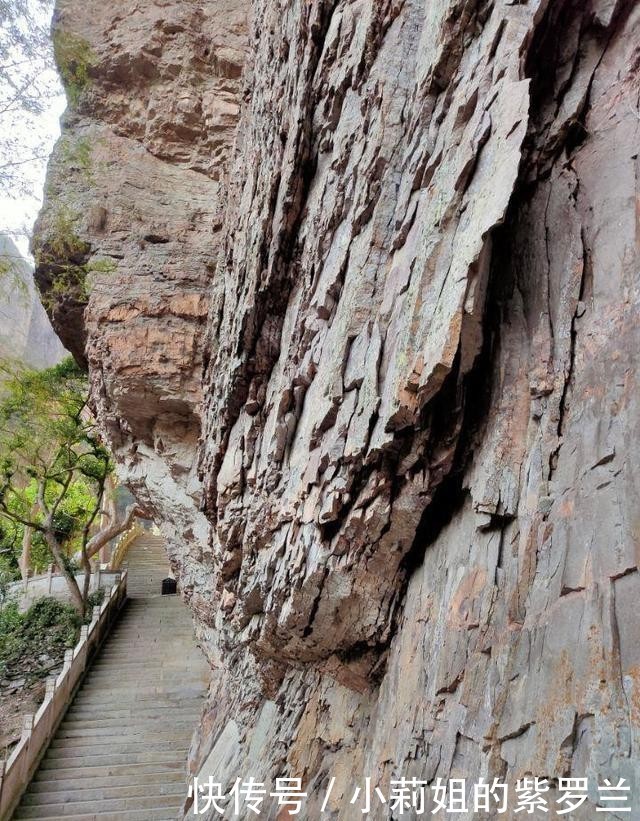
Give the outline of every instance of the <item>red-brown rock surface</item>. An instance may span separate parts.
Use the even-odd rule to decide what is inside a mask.
[[[353,819],[352,790],[368,775],[384,792],[393,778],[561,777],[628,778],[639,802],[640,596],[638,494],[638,181],[640,4],[631,0],[302,2],[155,3],[116,12],[109,5],[65,0],[59,26],[91,44],[90,80],[66,121],[65,138],[89,137],[93,166],[69,174],[63,146],[57,150],[38,241],[47,248],[60,200],[75,208],[84,260],[115,260],[115,270],[90,270],[83,327],[65,327],[86,350],[96,406],[127,481],[163,524],[213,672],[210,705],[193,745],[193,771],[231,784],[236,777],[300,776],[310,795],[302,817],[318,819],[325,786],[336,777],[328,807],[334,819]],[[594,790],[575,818],[593,819],[598,795]],[[41,265],[45,289],[60,267]],[[388,818],[389,809],[376,804],[370,817]]]

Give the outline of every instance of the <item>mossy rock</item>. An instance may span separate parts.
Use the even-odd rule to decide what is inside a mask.
[[[60,29],[54,32],[53,41],[55,58],[63,84],[65,88],[70,106],[74,108],[78,106],[82,94],[91,81],[90,71],[95,62],[95,55],[89,43],[85,39]]]

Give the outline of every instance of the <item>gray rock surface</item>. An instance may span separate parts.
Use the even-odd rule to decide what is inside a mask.
[[[575,819],[594,818],[597,779],[625,777],[640,803],[638,600],[638,180],[640,4],[631,0],[484,2],[477,0],[250,3],[165,4],[124,16],[97,4],[64,0],[59,25],[91,42],[91,82],[65,123],[67,137],[95,132],[100,162],[89,181],[60,174],[60,148],[50,174],[51,191],[79,208],[78,233],[94,258],[116,259],[117,273],[94,274],[78,337],[85,346],[96,407],[133,491],[155,511],[171,541],[170,553],[213,669],[209,704],[192,747],[192,771],[231,783],[237,777],[300,776],[310,796],[302,817],[318,819],[324,791],[332,776],[331,818],[352,819],[352,790],[367,775],[385,792],[392,778],[500,778],[590,776],[594,788]],[[56,213],[51,196],[39,229],[45,245]],[[231,118],[217,129],[220,100]],[[375,806],[370,817],[388,818],[388,807]]]
[[[19,361],[36,368],[44,368],[56,364],[67,354],[53,329],[40,300],[33,278],[33,271],[27,260],[23,258],[15,244],[8,236],[0,234],[0,266],[2,270],[0,281],[0,357]]]

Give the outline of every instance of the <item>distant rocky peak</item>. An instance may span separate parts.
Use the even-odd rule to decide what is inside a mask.
[[[39,368],[49,367],[61,360],[66,354],[64,347],[53,330],[34,284],[32,266],[22,255],[12,239],[6,235],[0,235],[0,356],[24,361],[28,365]]]

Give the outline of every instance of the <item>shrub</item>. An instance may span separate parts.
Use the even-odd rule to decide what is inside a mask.
[[[0,675],[23,675],[29,680],[40,678],[47,674],[49,668],[38,660],[43,656],[61,662],[65,649],[75,646],[77,641],[82,620],[75,608],[51,598],[42,598],[34,603],[26,613],[21,614],[15,602],[9,602],[0,612]]]
[[[89,139],[81,136],[72,141],[68,136],[61,139],[59,150],[62,162],[65,168],[70,168],[78,171],[85,180],[89,183],[93,181],[93,177],[92,148]]]
[[[92,614],[92,610],[94,606],[99,606],[103,603],[105,596],[105,588],[100,588],[89,595],[87,599],[87,607],[85,619],[87,621],[91,620]]]
[[[95,61],[95,57],[89,43],[84,39],[69,32],[59,30],[54,33],[53,41],[55,58],[67,95],[70,106],[77,107],[82,94],[90,81],[90,70]]]
[[[51,283],[42,296],[44,306],[52,311],[61,298],[70,297],[80,302],[87,302],[90,294],[90,282],[92,274],[109,274],[117,270],[117,264],[111,259],[100,258],[89,260],[91,245],[79,237],[77,229],[81,216],[66,205],[58,203],[50,213],[47,229],[35,250],[36,263],[39,270],[49,270]]]

